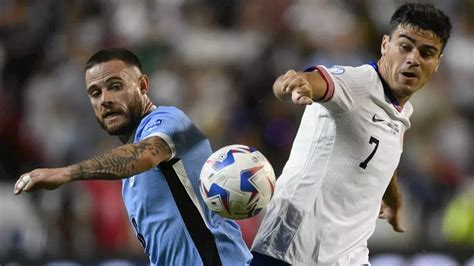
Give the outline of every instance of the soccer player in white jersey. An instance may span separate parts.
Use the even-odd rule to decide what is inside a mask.
[[[125,144],[99,156],[67,167],[44,169],[36,169],[21,176],[13,188],[15,194],[40,188],[54,189],[64,184],[77,180],[103,179],[110,180],[122,180],[122,194],[130,221],[150,261],[150,265],[248,265],[252,257],[242,237],[238,224],[231,220],[223,218],[210,210],[199,195],[199,173],[205,161],[212,153],[209,142],[205,136],[182,111],[175,107],[167,106],[155,106],[148,97],[148,78],[142,71],[141,63],[136,55],[125,49],[105,49],[99,51],[88,60],[85,70],[85,79],[89,98],[99,124],[111,135],[117,136]]]
[[[437,70],[451,30],[450,20],[444,13],[431,5],[406,3],[397,9],[391,19],[391,32],[383,37],[381,45],[381,56],[378,62],[355,67],[337,66],[330,68],[319,66],[311,68],[309,72],[288,71],[277,79],[272,87],[278,99],[306,106],[297,135],[294,141],[290,156],[276,185],[275,195],[269,205],[252,247],[254,258],[251,265],[358,265],[369,264],[367,242],[374,230],[377,216],[388,219],[395,231],[404,231],[399,223],[400,195],[397,185],[395,173],[402,151],[404,133],[410,126],[409,119],[413,109],[409,101],[412,94],[421,89]]]

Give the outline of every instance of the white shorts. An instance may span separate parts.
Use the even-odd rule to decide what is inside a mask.
[[[352,252],[345,256],[339,259],[335,265],[339,266],[354,265],[368,265],[370,266],[369,259],[369,251],[367,247],[361,247],[354,249]]]

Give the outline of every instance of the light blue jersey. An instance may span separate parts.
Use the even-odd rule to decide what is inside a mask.
[[[174,107],[165,107],[161,106],[143,118],[136,131],[134,138],[134,143],[138,143],[144,139],[153,136],[159,136],[167,142],[172,152],[172,157],[169,161],[164,162],[148,171],[123,180],[122,185],[122,192],[125,205],[130,219],[140,241],[144,247],[152,265],[247,265],[252,257],[242,238],[239,226],[233,221],[219,216],[207,208],[199,193],[199,177],[200,171],[206,160],[212,152],[209,141],[182,111]]]

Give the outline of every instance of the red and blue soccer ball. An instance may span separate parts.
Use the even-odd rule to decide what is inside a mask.
[[[200,178],[200,188],[201,194],[207,206],[212,210],[222,216],[232,219],[243,219],[251,217],[259,213],[263,208],[267,206],[273,195],[275,184],[275,175],[272,167],[268,160],[257,149],[243,145],[231,145],[222,148],[215,152],[208,158],[201,171]]]

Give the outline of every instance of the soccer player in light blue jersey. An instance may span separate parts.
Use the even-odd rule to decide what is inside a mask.
[[[116,135],[125,144],[95,158],[62,168],[46,169],[37,169],[21,175],[14,188],[15,194],[40,188],[54,189],[66,183],[77,180],[102,179],[122,179],[122,193],[130,221],[149,258],[151,265],[248,265],[252,257],[242,238],[239,226],[233,221],[219,216],[208,209],[199,194],[199,173],[206,159],[212,153],[209,141],[183,112],[175,107],[155,106],[147,96],[149,85],[148,77],[143,74],[138,57],[126,49],[105,49],[96,53],[87,62],[85,72],[87,91],[98,122],[111,135]]]

